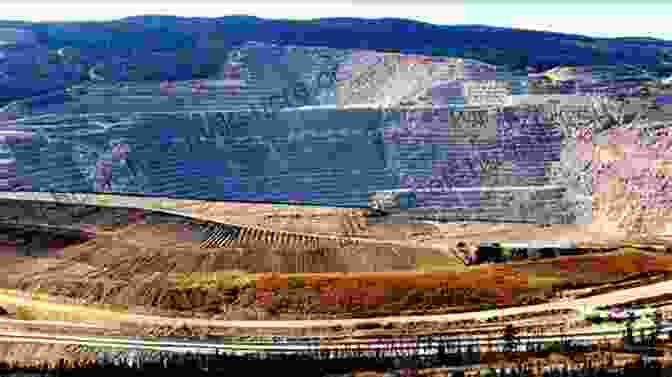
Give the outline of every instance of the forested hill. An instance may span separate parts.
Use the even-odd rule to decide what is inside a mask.
[[[119,61],[129,62],[131,70],[140,71],[140,80],[181,80],[210,77],[217,72],[231,48],[249,41],[287,45],[320,46],[344,49],[367,49],[444,56],[466,57],[494,64],[524,68],[531,66],[541,71],[557,65],[638,65],[662,77],[672,75],[672,42],[648,38],[630,38],[598,39],[585,36],[474,25],[442,26],[401,19],[381,19],[329,18],[306,21],[270,20],[247,16],[230,16],[218,18],[188,18],[146,15],[105,22],[48,22],[40,23],[0,21],[0,102],[66,87],[89,78],[88,71],[97,64]],[[179,67],[169,72],[143,69],[143,65],[153,66],[158,56],[166,65]]]
[[[598,64],[655,64],[663,57],[661,48],[672,49],[672,42],[648,38],[626,38],[600,39],[577,35],[473,25],[443,26],[402,19],[383,19],[329,18],[306,21],[268,20],[246,16],[230,16],[210,19],[163,16],[138,16],[111,22],[62,24],[56,23],[29,24],[41,42],[55,48],[70,45],[77,47],[98,47],[106,43],[112,48],[141,48],[146,47],[164,49],[193,47],[207,40],[220,41],[230,47],[247,41],[312,46],[326,46],[336,48],[391,49],[409,53],[462,55],[492,63],[514,63],[527,58],[530,64],[558,65],[563,64],[591,65]]]

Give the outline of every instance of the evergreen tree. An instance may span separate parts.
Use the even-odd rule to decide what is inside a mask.
[[[654,346],[656,345],[656,342],[662,331],[662,313],[658,310],[656,310],[655,315],[655,331],[652,335],[651,345]]]
[[[633,340],[633,333],[634,313],[630,312],[627,319],[626,324],[626,330],[625,343],[631,345],[634,343]]]

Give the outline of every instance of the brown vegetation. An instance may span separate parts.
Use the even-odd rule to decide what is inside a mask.
[[[70,297],[87,303],[106,304],[122,310],[194,317],[208,317],[220,319],[280,319],[362,317],[389,315],[443,313],[478,310],[482,308],[542,303],[553,298],[556,291],[585,284],[596,284],[636,277],[645,273],[670,271],[672,257],[636,254],[575,256],[521,264],[493,265],[418,272],[418,265],[430,261],[434,264],[455,264],[455,258],[430,249],[384,245],[351,245],[340,250],[288,251],[276,248],[201,250],[177,224],[144,225],[137,224],[114,236],[104,236],[66,249],[60,258],[17,258],[6,264],[0,281],[4,287],[38,291],[52,295]]]
[[[82,352],[79,346],[75,345],[49,344],[12,343],[0,343],[0,360],[7,363],[14,364],[24,367],[37,366],[46,363],[54,368],[62,358],[66,362],[80,362],[84,361],[89,362],[95,361],[95,354],[91,352]]]
[[[530,263],[512,264],[511,268],[515,271],[555,276],[563,281],[572,283],[577,286],[603,283],[607,280],[617,281],[618,279],[639,277],[651,274],[672,272],[672,256],[666,255],[652,255],[633,251],[611,254],[568,256],[564,256],[547,260],[540,260]]]

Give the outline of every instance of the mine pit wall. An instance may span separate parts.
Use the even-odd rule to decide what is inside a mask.
[[[505,222],[551,224],[576,223],[577,219],[568,210],[565,198],[567,194],[566,188],[558,186],[532,186],[528,187],[479,187],[466,190],[410,192],[409,191],[372,193],[371,201],[383,200],[387,203],[378,205],[388,212],[388,216],[369,220],[376,223],[402,223],[428,221],[447,222]],[[419,194],[432,199],[423,201],[424,206],[408,207],[405,203],[417,203]],[[451,208],[440,208],[443,203],[457,203]]]
[[[482,218],[499,217],[523,221],[576,222],[576,217],[560,214],[574,211],[573,184],[559,170],[567,170],[567,164],[575,160],[572,140],[550,123],[543,111],[532,112],[515,108],[500,110],[486,109],[455,112],[447,109],[402,110],[314,108],[307,110],[285,110],[264,118],[249,112],[149,113],[74,116],[56,115],[25,119],[13,124],[13,128],[32,135],[29,141],[9,144],[10,158],[15,161],[15,177],[8,177],[4,191],[110,192],[164,196],[180,199],[197,199],[293,202],[331,206],[370,206],[370,193],[388,190],[407,190],[438,189],[438,193],[416,192],[418,208],[439,207],[447,217],[463,216],[450,208],[468,208]],[[446,193],[452,187],[465,190],[462,201],[456,201],[455,194]],[[495,191],[483,190],[479,187],[501,187]],[[23,184],[12,185],[13,180]]]
[[[46,225],[56,227],[60,226],[72,229],[89,225],[124,225],[140,221],[153,224],[166,222],[177,223],[189,223],[193,221],[179,216],[132,208],[111,207],[86,204],[75,204],[68,202],[59,202],[21,199],[17,200],[11,199],[0,199],[0,223],[11,225],[22,225],[31,226]]]
[[[97,236],[96,226],[100,225],[112,229],[132,223],[140,222],[150,224],[168,223],[185,225],[190,229],[195,241],[203,241],[207,236],[205,229],[207,224],[196,223],[191,219],[184,217],[157,212],[131,208],[120,208],[67,203],[61,203],[33,200],[22,200],[0,199],[0,251],[2,255],[33,256],[59,256],[62,249],[72,244],[84,242]]]
[[[71,245],[87,241],[95,236],[94,235],[75,228],[67,227],[31,226],[0,224],[0,253],[4,256],[60,256],[63,249]]]

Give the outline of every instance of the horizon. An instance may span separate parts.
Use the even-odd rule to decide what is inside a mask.
[[[268,20],[303,20],[337,18],[379,19],[392,18],[416,21],[443,26],[464,26],[468,25],[496,27],[579,35],[597,38],[651,38],[672,41],[672,29],[666,26],[665,14],[672,14],[672,4],[663,4],[653,1],[630,4],[617,3],[613,4],[603,1],[573,1],[541,4],[520,0],[502,2],[480,1],[467,3],[455,2],[441,4],[421,3],[406,5],[400,2],[378,6],[372,1],[360,3],[323,3],[318,6],[307,7],[307,3],[285,2],[272,4],[257,2],[219,4],[198,2],[189,4],[169,3],[165,4],[121,1],[114,3],[96,3],[83,8],[83,4],[76,2],[46,3],[30,2],[3,4],[2,21],[44,22],[84,22],[111,21],[140,16],[171,16],[187,18],[217,18],[229,16],[250,16]]]

